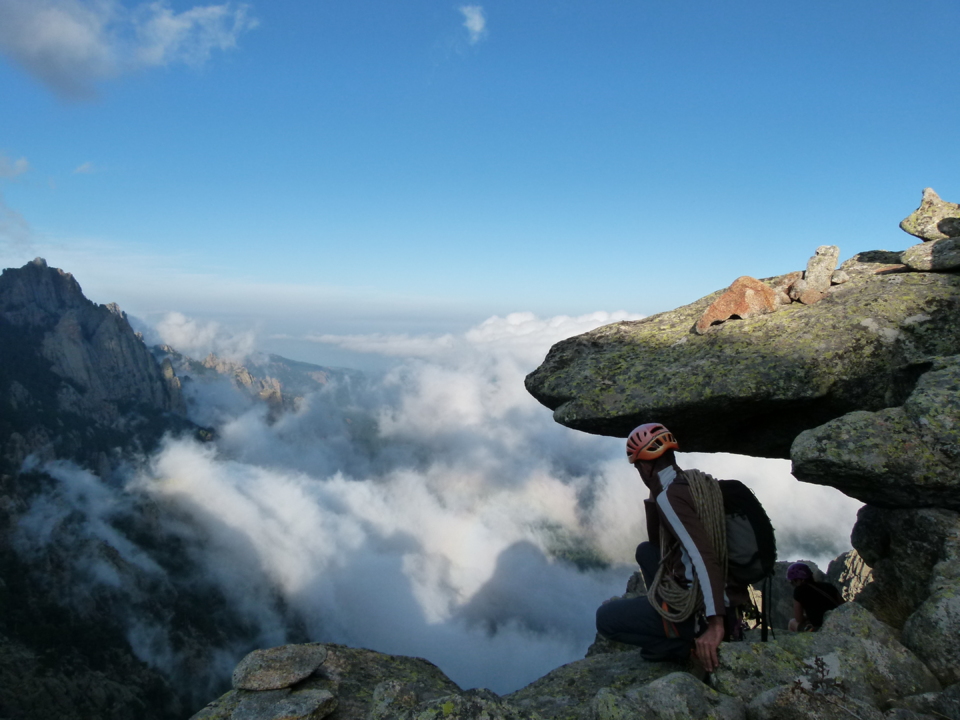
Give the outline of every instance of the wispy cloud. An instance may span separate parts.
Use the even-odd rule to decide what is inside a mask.
[[[252,331],[232,332],[224,328],[218,323],[211,321],[206,322],[187,317],[180,312],[170,312],[155,326],[159,341],[194,357],[202,358],[211,353],[236,361],[241,361],[254,351],[256,338]]]
[[[7,205],[1,192],[0,195],[0,254],[7,252],[20,254],[32,252],[32,240],[33,234],[29,224],[21,214]]]
[[[23,253],[32,251],[32,230],[23,216],[8,205],[0,191],[0,253],[7,251]],[[25,157],[13,160],[0,153],[0,179],[13,179],[27,172],[30,168],[29,163]]]
[[[14,161],[1,154],[0,155],[0,178],[14,178],[28,171],[29,169],[29,164],[26,158],[22,157]]]
[[[73,174],[90,174],[95,172],[95,167],[92,162],[88,161],[80,165],[74,169]]]
[[[464,17],[463,26],[467,29],[469,37],[470,44],[475,44],[481,40],[486,34],[486,19],[484,13],[483,7],[479,5],[465,5],[458,8]]]
[[[98,81],[144,68],[179,63],[198,65],[206,61],[213,50],[226,50],[235,47],[239,36],[258,24],[249,14],[249,5],[230,2],[219,5],[199,6],[177,13],[163,0],[143,3],[129,10],[117,0],[0,0],[0,51],[62,97],[75,100],[89,99],[95,95],[95,85]]]

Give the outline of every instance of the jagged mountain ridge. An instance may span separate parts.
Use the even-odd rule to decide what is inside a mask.
[[[290,359],[274,354],[256,353],[240,362],[211,353],[201,360],[184,355],[170,345],[154,345],[151,350],[160,363],[169,362],[182,382],[205,381],[221,377],[229,379],[235,387],[252,397],[264,401],[274,409],[295,410],[299,408],[305,396],[324,388],[334,381],[360,382],[365,377],[363,373],[353,369],[323,366]]]
[[[116,304],[100,305],[88,300],[71,274],[49,267],[41,257],[18,269],[5,269],[0,277],[0,440],[0,472],[15,472],[29,454],[43,459],[68,458],[107,474],[118,449],[148,451],[166,431],[191,432],[192,424],[187,420],[179,381],[169,364],[158,364]]]
[[[144,495],[123,493],[130,466],[143,461],[167,434],[210,438],[210,431],[188,420],[183,387],[204,374],[227,375],[257,398],[281,410],[339,371],[272,356],[250,369],[212,357],[199,362],[168,348],[152,352],[116,304],[101,305],[88,300],[74,277],[39,258],[21,268],[6,269],[0,277],[0,718],[139,718],[162,720],[185,717],[202,699],[224,689],[217,658],[232,657],[262,642],[259,627],[234,609],[186,541],[204,542],[186,518],[174,518]],[[286,638],[305,640],[297,621],[269,588],[259,591],[262,604],[277,616]],[[187,537],[175,529],[186,526]]]

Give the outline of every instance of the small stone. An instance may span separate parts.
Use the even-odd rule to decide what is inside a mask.
[[[941,240],[950,237],[960,236],[960,205],[943,201],[932,188],[926,188],[923,192],[921,204],[918,209],[900,223],[900,228],[906,232],[927,241]]]
[[[327,651],[324,645],[317,643],[295,645],[288,645],[256,650],[246,655],[235,668],[232,679],[234,688],[259,691],[273,690],[288,687],[311,675],[326,659]]]
[[[812,305],[820,301],[824,296],[824,292],[815,289],[808,286],[803,292],[799,294],[797,300],[805,305]]]
[[[775,311],[781,305],[777,293],[771,288],[757,279],[747,276],[742,276],[735,280],[725,292],[709,306],[695,326],[697,334],[704,334],[712,325],[722,323],[734,317],[744,319]]]
[[[903,263],[913,270],[924,271],[948,271],[960,269],[960,237],[954,237],[940,240],[921,243],[907,249],[901,256]]]
[[[793,301],[798,301],[807,288],[807,282],[802,278],[795,281],[790,287],[788,291],[789,296]]]
[[[781,305],[788,305],[793,301],[789,293],[794,284],[803,278],[803,271],[795,271],[775,278],[770,282],[770,286],[777,295]]]
[[[837,285],[845,283],[849,281],[850,277],[844,270],[838,269],[833,272],[831,279],[831,285]]]

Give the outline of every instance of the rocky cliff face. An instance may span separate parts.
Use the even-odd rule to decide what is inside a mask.
[[[17,469],[28,454],[37,452],[42,458],[65,457],[78,458],[94,467],[104,464],[117,447],[133,447],[157,438],[167,428],[187,429],[179,382],[171,368],[157,363],[116,304],[98,305],[85,298],[77,281],[68,273],[47,266],[40,257],[19,269],[5,269],[0,277],[0,405],[3,409],[0,431],[4,452],[0,462],[9,470]]]
[[[160,345],[150,349],[164,367],[168,367],[187,384],[194,381],[203,382],[218,378],[226,378],[238,389],[253,399],[266,403],[270,409],[271,417],[277,417],[281,411],[299,410],[306,395],[319,390],[334,380],[354,384],[363,383],[365,379],[362,372],[344,368],[333,368],[292,360],[276,355],[257,354],[245,359],[243,363],[220,357],[212,353],[201,361],[185,356],[170,346]]]
[[[236,653],[255,644],[258,630],[231,608],[199,559],[188,552],[183,540],[148,499],[111,490],[129,480],[122,466],[150,451],[165,432],[195,434],[199,429],[185,418],[180,382],[170,362],[157,361],[116,305],[98,305],[85,298],[76,279],[38,259],[21,268],[5,270],[0,278],[0,717],[81,720],[92,718],[169,720],[183,717],[222,686],[215,668],[219,655]]]

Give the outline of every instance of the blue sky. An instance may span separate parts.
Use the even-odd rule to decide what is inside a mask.
[[[621,310],[646,315],[689,302],[745,274],[762,277],[802,268],[818,244],[838,244],[844,258],[864,249],[902,249],[914,243],[896,227],[930,185],[947,200],[960,201],[955,134],[960,114],[954,31],[960,22],[957,2],[741,2],[600,0],[596,2],[308,2],[304,0],[219,4],[101,0],[0,0],[0,262],[15,267],[39,254],[76,275],[89,296],[149,319],[171,311],[257,331],[262,346],[313,361],[336,360],[321,347],[274,338],[327,333],[443,332],[466,328],[492,315],[528,310],[542,316]]]

